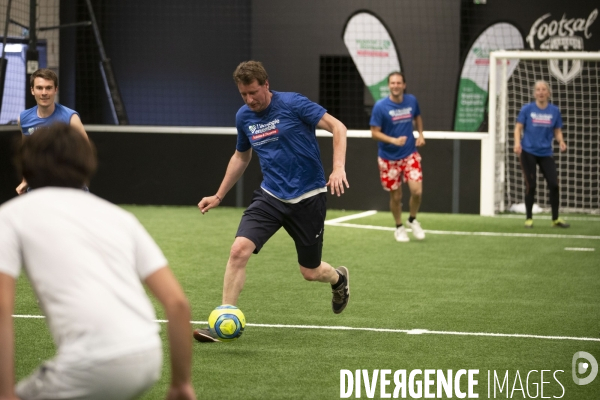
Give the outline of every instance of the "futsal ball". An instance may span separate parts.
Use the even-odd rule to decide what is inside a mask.
[[[213,310],[209,316],[208,321],[210,330],[222,341],[232,341],[240,337],[244,332],[246,321],[245,317],[241,310],[232,305],[221,305]]]

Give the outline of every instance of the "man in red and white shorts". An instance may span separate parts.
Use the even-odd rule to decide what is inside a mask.
[[[406,86],[403,73],[393,71],[388,77],[389,96],[378,101],[373,108],[370,122],[372,138],[379,141],[378,162],[383,189],[390,192],[390,209],[396,222],[395,239],[400,242],[406,242],[410,240],[401,219],[402,203],[402,182],[406,182],[410,191],[409,211],[410,215],[406,222],[416,240],[421,240],[425,238],[425,233],[416,219],[417,213],[420,207],[422,195],[422,178],[421,157],[416,148],[425,145],[425,140],[423,134],[423,123],[418,103],[414,95],[404,93]],[[416,140],[413,134],[413,121],[419,135]]]

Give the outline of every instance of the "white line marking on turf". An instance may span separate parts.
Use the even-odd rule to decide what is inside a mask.
[[[569,216],[564,218],[573,221],[583,221],[600,222],[600,218],[591,216],[587,217],[581,217]],[[498,218],[503,219],[501,218],[516,219],[525,219],[525,214],[516,214],[518,215],[510,214],[504,214],[500,215],[496,215],[491,218]],[[551,216],[547,215],[535,215],[534,218],[535,219],[551,220]]]
[[[569,251],[595,251],[595,248],[583,248],[569,247],[565,247],[564,250]]]
[[[451,231],[429,230],[423,230],[427,233],[447,235],[483,236],[487,236],[496,237],[500,236],[507,237],[526,237],[551,238],[585,239],[600,240],[600,236],[574,235],[546,234],[520,233],[489,232],[471,232]],[[395,228],[391,227],[385,227],[369,225],[342,223],[326,223],[327,225],[345,227],[376,230],[395,231]]]
[[[333,224],[359,218],[375,215],[378,212],[375,210],[370,210],[372,211],[361,212],[363,213],[349,215],[326,221],[325,223],[328,224]]]
[[[539,335],[517,334],[488,333],[482,332],[465,332],[443,331],[435,331],[424,329],[412,329],[408,330],[379,328],[361,328],[342,326],[322,326],[300,325],[259,324],[251,324],[247,323],[246,326],[250,326],[268,328],[281,328],[304,329],[344,330],[379,332],[395,333],[418,334],[430,334],[447,335],[470,336],[497,337],[532,338],[540,339],[557,340],[593,341],[600,342],[600,338],[573,337],[561,336],[547,336]],[[192,324],[197,323],[192,320]]]
[[[504,337],[523,338],[529,338],[551,340],[595,341],[600,343],[600,338],[575,337],[561,336],[546,336],[540,335],[518,334],[489,333],[481,332],[467,332],[439,331],[423,329],[412,329],[406,330],[398,329],[376,328],[361,328],[342,326],[327,326],[305,325],[260,324],[247,323],[246,326],[265,328],[309,329],[334,330],[366,331],[373,332],[400,333],[413,334],[411,335],[422,334],[455,335],[460,336]],[[14,318],[35,319],[42,319],[46,317],[39,315],[13,315]],[[208,321],[189,321],[193,325],[207,325]],[[169,322],[166,320],[155,320],[156,322],[163,323]]]

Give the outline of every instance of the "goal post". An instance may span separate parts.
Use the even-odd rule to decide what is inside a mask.
[[[517,157],[512,151],[514,126],[520,107],[534,100],[532,94],[534,84],[538,80],[549,82],[552,92],[551,102],[561,109],[563,124],[563,132],[568,148],[566,153],[557,153],[557,146],[554,146],[561,193],[560,207],[565,212],[599,213],[600,206],[600,52],[516,51],[492,51],[490,55],[488,117],[488,136],[482,140],[481,157],[480,215],[490,215],[509,210],[512,205],[524,202],[524,183]],[[544,210],[549,207],[545,182],[539,173],[536,200]]]

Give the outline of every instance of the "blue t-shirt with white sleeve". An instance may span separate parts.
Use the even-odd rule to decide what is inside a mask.
[[[387,160],[398,160],[406,158],[416,151],[416,141],[413,134],[413,119],[421,114],[416,97],[410,94],[404,94],[402,103],[395,103],[388,97],[382,99],[376,102],[373,108],[370,123],[371,126],[380,127],[382,132],[387,135],[395,138],[406,135],[407,139],[403,146],[398,146],[391,144],[382,142],[378,142],[378,156]]]
[[[523,124],[523,136],[521,142],[521,146],[524,151],[539,157],[553,156],[553,148],[554,130],[557,128],[562,128],[562,119],[560,111],[557,106],[549,103],[545,109],[540,109],[534,101],[523,106],[517,118],[517,122]]]
[[[55,110],[49,117],[43,118],[38,117],[37,113],[38,107],[37,105],[20,113],[20,117],[19,121],[23,134],[27,136],[33,134],[36,129],[43,126],[48,126],[56,122],[61,122],[66,124],[70,124],[71,117],[75,114],[79,115],[77,112],[56,102],[55,104]]]
[[[237,141],[236,149],[242,153],[252,148],[258,155],[263,176],[261,187],[273,195],[283,200],[294,199],[310,191],[326,187],[326,182],[315,131],[317,125],[326,112],[324,108],[297,93],[271,91],[272,97],[269,106],[261,112],[254,112],[245,104],[236,113]]]

